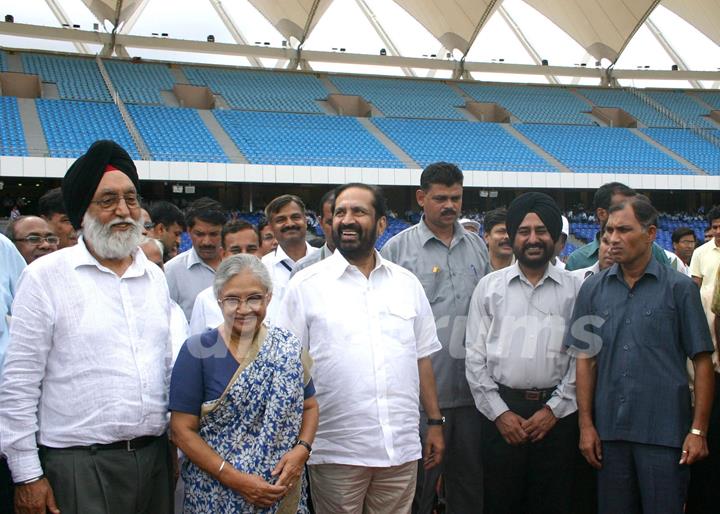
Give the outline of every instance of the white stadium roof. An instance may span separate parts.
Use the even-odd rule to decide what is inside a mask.
[[[623,85],[663,85],[673,87],[718,87],[720,59],[720,0],[233,0],[7,0],[2,14],[13,14],[16,23],[0,23],[0,47],[27,48],[184,61],[366,73],[524,81],[598,84],[610,68]],[[216,44],[205,41],[209,33],[214,35]],[[386,50],[387,59],[378,55],[380,47]],[[670,74],[671,65],[677,65],[680,71]],[[543,60],[552,66],[538,69]],[[58,30],[78,25],[78,30]]]

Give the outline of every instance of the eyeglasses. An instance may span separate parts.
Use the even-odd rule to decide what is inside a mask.
[[[104,210],[114,210],[119,205],[120,199],[124,199],[126,206],[130,209],[138,208],[142,199],[138,194],[132,193],[122,195],[109,195],[97,200],[92,200],[91,203],[97,204]]]
[[[218,300],[218,303],[222,305],[225,308],[231,310],[237,310],[244,302],[250,310],[259,310],[264,305],[267,295],[255,294],[257,295],[251,295],[245,298],[235,297],[228,297]]]
[[[156,223],[151,222],[147,222],[143,224],[144,229],[147,230],[151,230],[154,228],[155,224]],[[127,204],[127,199],[126,202]],[[129,204],[128,206],[130,207]]]
[[[32,245],[39,245],[44,241],[51,245],[57,245],[60,241],[59,237],[53,235],[49,236],[40,236],[33,235],[23,238],[13,239],[17,242],[26,242]]]

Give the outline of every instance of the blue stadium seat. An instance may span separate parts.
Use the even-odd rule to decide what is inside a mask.
[[[75,100],[89,100],[108,101],[112,100],[95,61],[93,58],[70,57],[40,54],[25,53],[21,56],[25,73],[38,74],[43,82],[53,82],[57,84],[59,94],[61,98]]]
[[[51,157],[60,157],[75,158],[83,154],[94,141],[101,139],[111,139],[122,145],[135,160],[141,158],[116,105],[109,103],[36,99],[35,103]]]
[[[720,147],[716,146],[692,132],[688,130],[677,129],[648,128],[642,131],[659,143],[673,151],[699,167],[711,175],[720,175]]]
[[[376,78],[364,78],[344,76],[335,76],[330,79],[342,94],[361,96],[388,117],[415,118],[448,119],[466,119],[454,108],[464,106],[464,100],[444,83],[438,81]]]
[[[246,110],[312,113],[323,113],[322,109],[317,105],[316,100],[327,98],[327,92],[318,79],[312,75],[288,72],[244,70],[186,66],[182,69],[191,84],[209,87],[213,92],[222,95],[231,107]]]
[[[402,168],[403,164],[367,131],[356,119],[351,117],[284,113],[249,112],[220,110],[214,110],[215,116],[228,134],[251,163],[281,165],[340,166]]]
[[[688,175],[692,172],[627,129],[603,127],[523,124],[516,126],[518,130],[575,172],[594,173],[666,174]]]
[[[708,128],[714,128],[717,126],[705,117],[710,111],[702,106],[688,95],[683,92],[659,91],[647,91],[646,94],[670,110],[676,115],[685,121],[688,125],[697,127]]]
[[[172,90],[175,81],[169,70],[167,65],[163,64],[133,63],[124,61],[105,60],[104,64],[113,83],[123,101],[128,103],[151,104],[163,104],[160,91]]]
[[[10,156],[27,156],[28,154],[22,123],[20,116],[17,98],[5,96],[0,96],[0,154]]]
[[[497,124],[462,121],[428,120],[414,120],[387,118],[374,118],[373,123],[417,162],[422,168],[433,162],[442,161],[455,162],[462,170],[519,171],[538,171],[551,172],[557,170]]]
[[[220,162],[230,162],[220,146],[205,125],[195,109],[158,106],[135,105],[129,104],[128,109],[154,160],[171,161]]]
[[[694,93],[699,97],[706,103],[713,107],[714,110],[720,109],[720,92],[712,91],[705,91],[699,92],[699,91]]]
[[[387,227],[385,231],[377,240],[375,246],[378,250],[382,248],[386,242],[398,233],[411,225],[409,223],[400,219],[389,216],[387,219]]]
[[[576,90],[590,100],[598,107],[614,107],[622,109],[634,117],[642,124],[649,127],[678,127],[672,120],[649,105],[645,103],[638,97],[627,91],[616,89],[598,88],[594,89],[588,88],[580,88]]]
[[[469,83],[459,85],[467,94],[479,102],[499,104],[522,122],[594,125],[594,121],[584,113],[590,111],[592,107],[565,88],[559,87],[492,85]]]

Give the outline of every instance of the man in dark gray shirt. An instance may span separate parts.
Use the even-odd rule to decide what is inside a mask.
[[[688,277],[654,260],[652,247],[657,229],[657,211],[644,199],[629,199],[610,208],[605,230],[616,264],[585,281],[578,295],[565,345],[577,353],[576,387],[580,430],[580,448],[587,461],[598,470],[598,509],[600,514],[644,512],[661,513],[681,513],[685,502],[690,464],[708,455],[706,436],[714,389],[714,379],[711,355],[713,348],[698,289]],[[695,403],[692,408],[686,368],[687,357],[693,362]]]
[[[428,165],[421,174],[421,187],[416,193],[417,202],[423,208],[424,214],[419,224],[404,230],[388,241],[381,251],[382,256],[410,270],[421,282],[432,308],[443,349],[431,357],[436,380],[439,404],[444,416],[445,424],[446,455],[441,466],[426,471],[420,466],[413,509],[416,513],[430,513],[433,507],[436,485],[441,472],[444,478],[447,513],[482,512],[483,484],[480,457],[480,415],[475,407],[465,376],[465,328],[470,299],[477,283],[490,270],[487,248],[478,235],[466,231],[457,221],[462,208],[463,174],[454,164],[440,162]],[[424,440],[426,417],[421,417],[421,436]]]

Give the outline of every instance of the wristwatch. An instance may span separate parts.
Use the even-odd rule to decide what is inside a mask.
[[[308,443],[307,442],[300,439],[299,439],[295,442],[295,446],[299,445],[305,447],[308,451],[308,457],[312,455],[312,446]]]
[[[446,419],[443,415],[442,417],[438,419],[428,418],[427,421],[427,425],[432,426],[441,426],[445,424]]]
[[[691,434],[703,437],[707,436],[706,435],[706,433],[699,429],[695,428],[691,428],[690,433]]]

